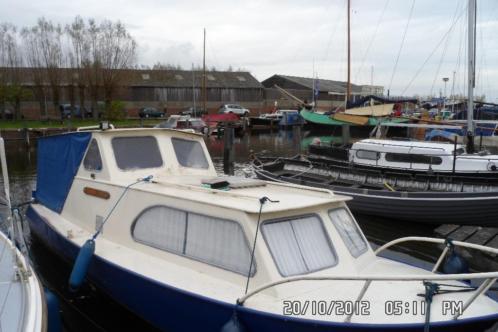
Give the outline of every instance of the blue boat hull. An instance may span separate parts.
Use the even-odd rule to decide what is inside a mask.
[[[392,331],[396,330],[409,331],[423,331],[423,324],[406,324],[402,325],[390,324],[368,324],[334,323],[319,321],[313,321],[297,318],[267,313],[219,301],[182,290],[147,278],[132,271],[125,269],[95,255],[89,267],[88,278],[91,283],[135,314],[161,330],[172,331],[220,331],[222,326],[230,319],[236,310],[239,320],[248,331]],[[45,243],[50,249],[63,258],[73,262],[78,254],[79,248],[73,244],[49,225],[31,206],[27,212],[31,231]],[[480,331],[489,327],[498,320],[498,312],[496,315],[474,319],[468,319],[455,322],[435,323],[431,325],[431,331]]]

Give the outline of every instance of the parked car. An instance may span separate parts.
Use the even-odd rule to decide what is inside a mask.
[[[150,107],[144,107],[146,108],[141,108],[139,111],[139,116],[142,118],[150,118],[154,117],[157,118],[161,118],[165,116],[165,112],[163,111],[157,110],[156,108]]]
[[[189,107],[178,113],[181,115],[188,115],[194,117],[200,117],[203,115],[207,114],[209,113],[205,110],[200,108]]]
[[[84,107],[80,107],[80,105],[75,105],[73,109],[72,110],[71,104],[61,104],[63,105],[59,105],[59,109],[61,117],[62,118],[68,118],[71,116],[77,118],[82,118],[82,112],[84,112],[85,117],[92,117],[92,111]]]
[[[13,110],[7,108],[3,110],[3,115],[5,120],[13,120],[14,118],[14,114]],[[1,118],[1,114],[2,114],[0,109],[0,120]]]
[[[242,106],[235,104],[223,104],[219,109],[218,113],[231,113],[236,114],[240,116],[247,116],[250,114],[250,110],[242,107]]]

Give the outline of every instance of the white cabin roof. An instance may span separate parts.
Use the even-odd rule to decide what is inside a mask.
[[[259,199],[265,196],[278,203],[266,202],[262,212],[277,212],[307,208],[317,206],[342,202],[349,199],[348,197],[335,195],[329,190],[302,186],[291,184],[282,184],[252,179],[229,177],[218,177],[202,136],[198,134],[180,130],[153,128],[138,129],[114,129],[103,131],[95,131],[92,136],[98,141],[103,162],[103,168],[101,172],[86,170],[82,162],[77,177],[81,179],[88,179],[125,187],[141,178],[152,175],[152,183],[142,183],[134,186],[132,190],[140,190],[181,199],[243,211],[249,213],[258,213],[260,206]],[[151,168],[123,170],[116,165],[115,152],[111,144],[112,139],[116,137],[142,137],[151,136],[156,138],[163,163],[161,167]],[[207,160],[207,168],[184,167],[179,162],[172,145],[172,138],[181,138],[199,142]],[[232,187],[228,189],[212,189],[203,185],[203,181],[208,179],[226,180],[231,183]]]
[[[271,202],[267,201],[264,205],[262,212],[267,213],[287,211],[302,209],[318,206],[343,202],[351,199],[346,196],[336,195],[330,190],[309,187],[291,184],[278,183],[256,180],[261,184],[253,187],[239,188],[226,190],[222,189],[215,189],[207,188],[202,185],[202,180],[207,178],[187,176],[177,177],[163,177],[159,176],[152,179],[153,184],[137,187],[150,192],[154,192],[163,195],[168,195],[193,201],[241,211],[249,213],[259,213],[260,205],[259,199],[265,196],[272,200],[277,202]],[[238,182],[250,179],[231,177],[219,177],[219,179]]]
[[[385,152],[399,152],[391,150],[393,149],[397,150],[401,148],[410,149],[414,154],[418,150],[424,150],[424,154],[429,150],[437,150],[441,152],[444,151],[445,153],[452,154],[454,149],[454,143],[432,142],[410,141],[389,140],[379,139],[364,139],[353,144],[352,150],[364,149],[372,151]],[[459,144],[458,143],[457,148],[463,148],[463,145]]]

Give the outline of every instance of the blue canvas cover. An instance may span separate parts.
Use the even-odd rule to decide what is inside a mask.
[[[459,134],[460,129],[456,129],[459,131],[446,130],[434,129],[431,130],[426,132],[425,139],[426,141],[430,141],[434,138],[436,137],[440,137],[445,138],[449,140],[454,141],[455,139]]]
[[[39,138],[38,143],[37,176],[37,188],[35,192],[34,197],[37,201],[54,211],[60,213],[62,209],[68,193],[83,157],[91,137],[91,133],[85,132],[76,132],[72,133],[45,137]]]

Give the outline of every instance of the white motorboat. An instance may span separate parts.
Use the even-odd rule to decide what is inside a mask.
[[[493,155],[485,152],[481,153],[466,153],[465,145],[446,143],[390,140],[366,139],[354,143],[348,151],[349,157],[349,162],[359,166],[368,166],[375,168],[389,171],[390,170],[414,172],[431,172],[451,174],[472,175],[495,177],[498,175],[498,155]]]
[[[498,303],[485,294],[498,278],[498,272],[468,273],[455,269],[446,275],[435,272],[455,259],[452,246],[464,246],[496,254],[496,249],[457,242],[448,243],[433,270],[429,271],[380,257],[379,253],[392,245],[406,241],[421,241],[429,245],[445,243],[444,239],[406,238],[395,241],[373,251],[345,203],[349,197],[336,195],[329,190],[231,177],[218,177],[202,137],[195,133],[166,129],[110,129],[62,134],[39,139],[36,201],[27,212],[32,232],[63,258],[76,261],[70,281],[71,288],[77,289],[85,278],[134,313],[161,330],[174,331],[219,331],[223,328],[252,331],[354,331],[398,329],[405,331],[431,327],[431,331],[470,330],[489,326],[498,319]],[[477,288],[461,280],[483,281]]]
[[[0,331],[7,331],[38,332],[46,331],[47,327],[47,314],[43,289],[35,273],[29,264],[27,258],[23,255],[10,238],[0,231]],[[3,230],[7,230],[11,238],[15,238],[15,225],[10,202],[8,173],[3,139],[0,136],[0,180],[2,192],[0,195],[0,220]]]

